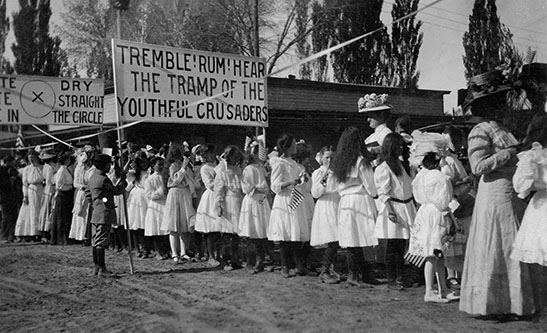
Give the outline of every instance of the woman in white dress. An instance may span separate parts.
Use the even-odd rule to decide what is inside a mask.
[[[23,168],[21,173],[23,186],[23,201],[16,224],[15,231],[15,237],[21,237],[34,238],[40,234],[39,229],[39,219],[43,190],[44,192],[42,166],[39,161],[37,151],[31,150],[28,154],[27,158],[29,162],[27,166]]]
[[[310,246],[319,246],[326,245],[323,255],[322,264],[322,271],[320,275],[321,281],[327,283],[339,283],[339,275],[334,270],[336,262],[336,258],[339,246],[338,241],[338,221],[337,216],[340,197],[338,193],[338,184],[333,176],[330,167],[331,160],[333,153],[333,146],[325,146],[320,151],[320,155],[321,167],[314,171],[312,175],[312,181],[311,194],[316,200],[312,223]]]
[[[199,154],[204,157],[205,162],[200,169],[201,179],[204,185],[205,190],[201,197],[196,213],[195,231],[205,234],[205,239],[208,256],[208,266],[215,267],[221,264],[215,257],[215,251],[218,251],[218,247],[220,239],[220,229],[217,223],[216,206],[214,196],[214,191],[215,169],[217,160],[214,145],[210,144],[200,145]]]
[[[253,263],[250,254],[253,252],[256,254],[256,262],[251,272],[255,274],[264,270],[264,262],[265,250],[267,243],[267,233],[271,211],[271,208],[265,194],[269,191],[269,185],[266,178],[266,171],[262,163],[259,158],[260,143],[255,141],[251,146],[248,158],[248,164],[243,171],[241,182],[241,187],[244,194],[239,221],[239,236],[249,238],[248,243],[252,246],[248,246],[247,257],[247,264]],[[250,247],[253,247],[255,251],[251,251]]]
[[[402,136],[397,133],[390,133],[384,139],[380,156],[382,162],[375,170],[374,174],[376,187],[378,195],[378,214],[374,236],[385,241],[385,252],[384,259],[388,284],[388,288],[399,289],[404,289],[403,275],[404,267],[404,256],[416,212],[412,190],[412,181],[408,159],[409,155],[408,148]]]
[[[76,192],[74,200],[74,205],[72,211],[73,214],[69,234],[69,238],[74,239],[78,241],[82,241],[86,239],[86,227],[89,211],[90,201],[86,196],[86,183],[85,178],[86,172],[92,168],[95,169],[92,165],[92,160],[94,153],[93,147],[87,145],[76,152],[76,165],[74,171],[74,187]]]
[[[148,198],[145,220],[144,237],[150,237],[156,254],[156,258],[162,260],[167,258],[167,255],[161,245],[163,244],[163,238],[168,234],[161,230],[161,224],[165,207],[165,203],[167,192],[167,190],[163,182],[163,177],[164,159],[160,157],[155,157],[151,159],[150,163],[153,167],[154,173],[149,176],[144,183],[144,187],[147,200]]]
[[[190,261],[191,259],[186,252],[190,237],[189,233],[193,230],[195,223],[195,211],[192,204],[192,194],[194,190],[193,176],[189,166],[189,159],[184,156],[183,146],[179,143],[172,142],[169,148],[167,159],[170,163],[169,170],[169,177],[167,183],[168,191],[163,219],[161,229],[170,233],[170,237],[171,255],[175,264],[184,261]]]
[[[534,320],[538,321],[542,318],[544,305],[542,299],[544,290],[542,277],[547,276],[547,225],[546,216],[547,210],[547,114],[542,113],[533,118],[528,129],[527,135],[523,143],[524,150],[518,154],[519,161],[513,179],[514,187],[520,198],[524,199],[531,196],[520,227],[515,238],[510,258],[525,263],[529,267],[532,289],[536,311]]]
[[[271,189],[276,195],[274,200],[270,217],[268,232],[268,240],[279,243],[281,262],[281,273],[283,277],[288,278],[292,276],[289,272],[289,260],[292,255],[296,266],[296,275],[306,275],[307,271],[304,265],[303,251],[303,242],[310,241],[311,224],[312,216],[307,205],[302,204],[304,199],[303,192],[303,187],[311,187],[309,180],[305,176],[305,169],[292,159],[296,152],[296,142],[293,136],[288,134],[282,134],[277,141],[277,150],[280,157],[270,156],[269,162],[272,168],[271,175]]]
[[[366,265],[363,254],[363,248],[378,245],[378,241],[374,234],[374,229],[377,213],[374,199],[377,195],[374,179],[374,175],[371,163],[371,156],[358,129],[354,127],[349,127],[344,130],[338,142],[336,157],[333,159],[331,167],[338,183],[338,190],[340,197],[338,212],[338,236],[340,246],[347,249],[348,278],[347,280],[349,285],[360,287],[370,287],[376,282],[372,274],[371,268]]]

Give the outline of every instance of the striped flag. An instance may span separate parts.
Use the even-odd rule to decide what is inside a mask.
[[[405,260],[419,268],[423,265],[426,260],[426,258],[422,256],[417,255],[407,252],[404,257]]]
[[[530,47],[528,47],[526,56],[523,63],[528,64],[532,63],[533,59],[534,59],[536,54],[536,50],[532,50],[532,48]]]
[[[295,211],[297,207],[301,204],[304,198],[304,195],[295,187],[294,187],[291,193],[289,208],[291,211]]]
[[[17,136],[16,135],[15,148],[18,150],[22,150],[25,146],[24,140],[23,137],[22,130],[21,126],[19,126]]]

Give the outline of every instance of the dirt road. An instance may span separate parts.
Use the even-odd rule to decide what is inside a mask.
[[[154,259],[134,259],[136,275],[129,275],[127,255],[107,251],[107,264],[111,270],[122,273],[118,279],[108,279],[92,276],[91,249],[80,245],[62,246],[41,245],[34,243],[11,243],[0,245],[0,332],[26,331],[39,332],[118,332],[122,331],[139,332],[256,332],[260,331],[273,332],[283,331],[302,332],[425,332],[429,331],[468,332],[476,331],[487,332],[547,331],[547,323],[534,324],[526,321],[499,323],[494,321],[474,319],[459,311],[457,303],[439,305],[423,303],[423,286],[402,291],[387,290],[384,284],[373,289],[358,289],[341,284],[335,285],[324,285],[315,277],[299,277],[284,279],[277,271],[250,275],[245,269],[228,272],[210,268],[204,263],[188,263],[176,266],[170,261],[158,261]]]

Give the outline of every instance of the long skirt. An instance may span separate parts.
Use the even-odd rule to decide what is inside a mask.
[[[22,204],[19,215],[17,221],[15,231],[15,236],[34,236],[39,235],[39,216],[43,191],[43,185],[39,184],[31,184],[28,188],[28,205]]]
[[[525,207],[525,203],[517,197],[513,189],[510,175],[504,176],[494,172],[481,177],[474,209],[466,251],[462,279],[460,310],[473,315],[504,314],[513,314],[522,315],[531,314],[534,310],[531,286],[528,270],[518,261],[510,258],[511,248],[514,242],[520,217]]]

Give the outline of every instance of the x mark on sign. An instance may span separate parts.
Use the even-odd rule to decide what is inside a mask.
[[[34,92],[32,92],[35,97],[33,98],[32,102],[35,102],[38,98],[41,102],[45,102],[44,101],[41,97],[41,96],[43,93],[43,91],[38,94],[37,93],[33,91]]]

